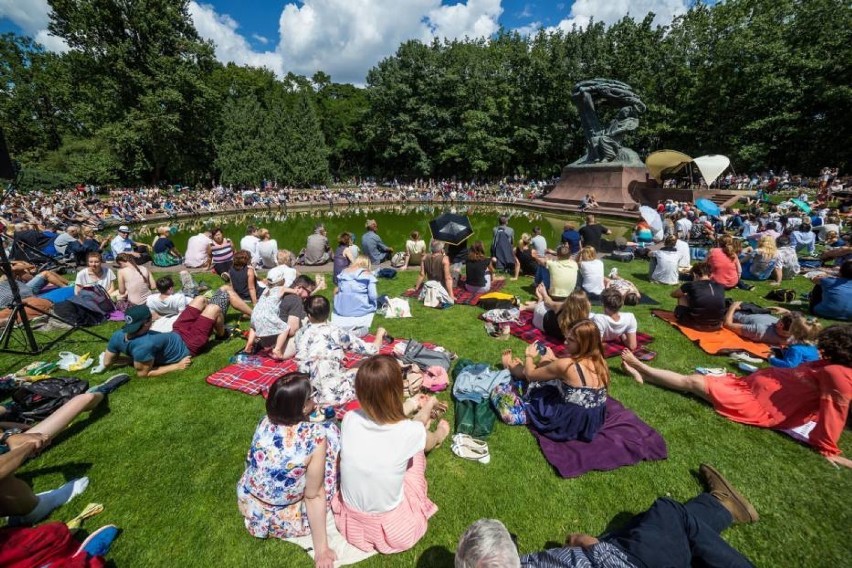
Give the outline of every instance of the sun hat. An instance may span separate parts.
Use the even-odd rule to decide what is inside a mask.
[[[125,225],[121,225],[118,229],[118,232],[130,233],[131,232],[129,227]]]
[[[123,331],[127,334],[134,334],[152,317],[150,309],[145,305],[141,305],[137,306],[134,306],[128,309],[125,314]]]

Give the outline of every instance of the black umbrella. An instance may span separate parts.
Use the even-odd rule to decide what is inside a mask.
[[[473,230],[467,216],[450,213],[444,213],[437,218],[429,222],[429,224],[433,239],[444,241],[451,244],[456,245],[460,244],[473,234]]]

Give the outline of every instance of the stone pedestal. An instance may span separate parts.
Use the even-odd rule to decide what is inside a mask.
[[[591,164],[578,166],[570,165],[563,168],[561,177],[552,191],[543,200],[549,202],[577,206],[587,193],[594,195],[601,208],[636,210],[639,205],[638,195],[641,188],[648,184],[648,174],[644,167],[604,164]]]

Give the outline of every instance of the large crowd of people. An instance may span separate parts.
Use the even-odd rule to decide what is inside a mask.
[[[166,229],[149,245],[135,241],[129,223],[167,209],[177,214],[191,203],[212,209],[257,199],[294,199],[325,194],[272,189],[249,195],[218,188],[202,192],[117,192],[104,202],[83,191],[58,210],[42,195],[25,204],[22,196],[3,212],[23,259],[16,260],[14,277],[25,301],[34,301],[47,283],[68,291],[62,300],[37,306],[84,324],[101,323],[114,312],[123,312],[124,326],[112,334],[93,372],[130,364],[138,377],[156,377],[186,369],[216,341],[230,338],[233,330],[224,324],[230,308],[250,325],[243,354],[295,361],[299,370],[280,377],[268,391],[265,416],[257,426],[237,488],[237,502],[248,532],[258,538],[312,537],[316,566],[332,566],[337,556],[327,543],[326,520],[329,511],[346,542],[359,549],[389,554],[410,549],[422,538],[437,507],[429,497],[425,474],[428,454],[448,438],[450,426],[442,417],[446,407],[433,396],[411,392],[412,368],[397,358],[378,354],[388,337],[381,327],[365,341],[381,302],[376,273],[391,264],[420,271],[413,292],[426,306],[452,307],[461,289],[476,294],[487,292],[502,278],[532,277],[537,299],[522,308],[533,312],[532,325],[566,348],[562,357],[540,343],[529,344],[520,358],[507,349],[501,362],[510,376],[526,386],[515,395],[526,424],[551,440],[592,442],[604,425],[611,374],[604,358],[604,343],[622,344],[622,371],[637,381],[695,395],[731,421],[768,428],[788,428],[815,419],[808,443],[834,465],[852,467],[837,446],[852,394],[852,325],[826,326],[807,314],[726,301],[726,291],[757,279],[778,283],[807,275],[815,284],[804,310],[825,319],[849,322],[852,258],[845,211],[818,201],[808,214],[795,201],[769,205],[756,201],[709,216],[688,203],[659,202],[656,219],[638,224],[632,239],[615,246],[650,259],[649,280],[672,287],[677,322],[700,331],[726,330],[774,348],[771,366],[743,377],[676,373],[647,363],[655,355],[639,346],[640,323],[630,309],[642,299],[637,286],[613,271],[606,275],[600,256],[610,231],[588,210],[582,227],[567,222],[559,242],[549,243],[539,228],[517,236],[505,216],[496,221],[491,241],[426,242],[415,232],[403,243],[385,243],[376,220],[368,219],[357,242],[345,231],[331,244],[324,225],[314,227],[301,254],[280,249],[268,231],[251,226],[239,237],[216,227],[192,236],[185,251],[177,251]],[[571,535],[565,547],[519,557],[500,521],[478,521],[461,537],[456,566],[480,566],[490,558],[500,566],[656,565],[662,557],[684,567],[696,559],[711,565],[749,565],[747,560],[718,536],[730,523],[758,520],[753,507],[710,465],[700,469],[710,492],[683,504],[663,497],[627,528],[600,536]],[[57,423],[90,408],[127,376],[121,375],[32,430],[7,436],[0,493],[26,488],[3,512],[33,522],[81,488],[65,489],[57,499],[35,496],[12,475],[26,456],[41,448]],[[71,223],[53,237],[54,256],[84,261],[72,286],[50,269],[39,271],[28,253],[32,247],[44,253],[33,225]],[[478,186],[449,183],[400,185],[366,193],[394,200],[417,199],[433,191],[454,199],[487,195]],[[155,267],[183,264],[181,268],[212,270],[221,281],[205,293],[187,270],[179,270],[180,293],[171,276],[154,277]],[[332,301],[318,294],[326,279],[299,274],[300,266],[325,266],[332,275]],[[114,238],[100,241],[84,231],[111,217],[121,223]],[[490,198],[515,195],[512,183],[484,190]],[[11,303],[10,282],[0,282],[0,308]],[[343,365],[347,352],[367,357],[355,370]],[[114,270],[103,263],[102,250],[114,254]]]

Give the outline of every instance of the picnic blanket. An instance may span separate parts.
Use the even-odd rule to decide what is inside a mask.
[[[554,352],[557,358],[567,354],[565,344],[546,335],[541,331],[534,327],[532,322],[533,316],[533,312],[525,310],[520,312],[520,323],[510,323],[510,334],[523,340],[528,343],[536,341],[541,341]],[[621,341],[611,341],[609,342],[604,342],[604,356],[607,358],[619,356],[626,347]],[[642,333],[637,333],[637,340],[638,348],[642,348],[653,340],[652,336]]]
[[[473,305],[477,304],[481,296],[490,292],[495,292],[501,290],[505,284],[505,280],[497,280],[492,282],[489,292],[474,293],[465,289],[464,285],[465,281],[462,278],[454,289],[454,294],[456,299],[455,304]],[[403,295],[407,297],[412,297],[416,298],[419,294],[419,290],[407,290]]]
[[[208,376],[205,381],[210,385],[238,391],[254,396],[266,392],[275,380],[284,374],[297,371],[298,363],[293,359],[281,361],[269,358],[269,350],[264,350],[255,355],[260,361],[260,365],[241,363],[233,363]],[[343,363],[346,368],[354,367],[368,356],[346,351]],[[381,354],[392,355],[395,344],[407,340],[395,338],[394,342],[384,344],[380,350]],[[374,336],[368,335],[363,338],[366,343],[373,342]]]
[[[667,458],[667,449],[665,441],[659,433],[643,421],[633,412],[615,399],[609,397],[606,402],[606,419],[604,425],[591,442],[578,441],[556,442],[549,439],[530,428],[533,435],[538,441],[543,454],[547,460],[563,478],[574,478],[590,471],[607,471],[645,461],[663,460]]]
[[[732,331],[724,328],[716,331],[700,331],[680,325],[676,320],[672,311],[652,310],[652,314],[667,322],[677,329],[707,353],[712,355],[723,354],[736,351],[746,351],[751,354],[765,359],[769,357],[771,353],[770,346],[765,344],[755,342],[741,337]]]

